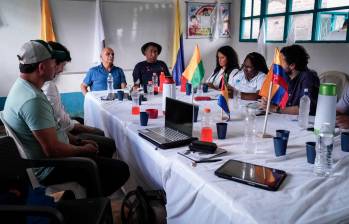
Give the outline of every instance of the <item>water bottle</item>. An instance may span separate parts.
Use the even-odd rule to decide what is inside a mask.
[[[236,83],[235,88],[233,94],[233,106],[235,110],[238,110],[240,108],[240,104],[241,96],[239,88],[240,82],[240,80],[236,80]]]
[[[153,73],[152,76],[152,83],[155,85],[153,86],[158,86],[158,77],[156,73]]]
[[[310,108],[310,99],[308,95],[308,90],[306,87],[304,90],[304,95],[301,97],[299,107],[298,124],[301,128],[305,129],[308,127],[308,123]]]
[[[153,73],[152,78],[153,87],[154,91],[154,94],[157,94],[158,92],[158,83],[159,85],[158,81],[158,77],[156,73]]]
[[[154,94],[154,86],[152,81],[148,81],[147,89],[148,95],[148,97],[152,97]]]
[[[211,112],[210,108],[204,108],[203,113],[201,125],[201,136],[200,140],[202,141],[211,142],[213,141],[213,131],[211,125],[210,116],[210,112]]]
[[[333,137],[334,137],[332,128],[330,123],[323,123],[321,126],[320,131],[317,137],[316,151],[316,155],[314,167],[314,171],[316,175],[321,176],[328,176],[331,174],[333,161],[332,159],[333,141]]]
[[[114,98],[114,97],[113,94],[114,96],[113,89],[114,91],[113,84],[113,77],[111,73],[108,73],[107,82],[107,88],[108,96],[107,98],[111,100],[115,99]]]
[[[242,108],[245,108],[241,112],[245,114],[244,125],[244,136],[243,145],[246,153],[254,153],[257,151],[256,144],[256,111],[254,108],[250,108],[245,106]]]

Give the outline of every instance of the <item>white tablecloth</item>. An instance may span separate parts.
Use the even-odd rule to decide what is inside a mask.
[[[240,119],[238,114],[233,114],[232,119],[228,124],[227,140],[218,140],[214,132],[214,141],[221,147],[228,150],[222,161],[215,163],[203,163],[193,167],[191,161],[177,154],[186,147],[166,150],[157,150],[154,145],[138,136],[137,130],[143,128],[139,124],[139,116],[131,115],[131,101],[101,101],[100,96],[105,95],[104,91],[86,94],[85,101],[85,124],[103,129],[107,135],[115,139],[120,158],[127,162],[130,168],[131,176],[125,187],[129,190],[134,189],[136,185],[141,185],[149,189],[163,188],[167,194],[168,223],[299,223],[328,223],[349,222],[349,154],[341,151],[339,136],[335,137],[334,162],[333,176],[327,178],[314,176],[313,165],[306,162],[305,141],[315,141],[313,133],[300,129],[297,125],[296,116],[272,114],[269,119],[267,132],[274,135],[276,129],[285,129],[290,130],[290,134],[286,159],[275,158],[272,139],[256,138],[258,151],[263,153],[247,153],[242,145],[244,120]],[[278,191],[272,192],[216,177],[213,172],[228,159],[234,159],[285,170],[288,176]],[[156,96],[143,104],[141,109],[154,108],[161,110],[161,97]],[[212,115],[215,121],[219,120],[221,114],[217,108],[216,101],[205,102],[201,101],[200,105],[210,105],[213,110]],[[147,127],[163,126],[163,117],[161,113],[158,119],[150,119]],[[264,117],[257,117],[257,129],[261,131]],[[190,101],[188,96],[178,92],[177,98]],[[211,96],[217,94],[211,92]],[[194,124],[198,129],[198,123]]]

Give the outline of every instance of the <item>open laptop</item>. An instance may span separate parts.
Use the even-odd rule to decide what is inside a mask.
[[[192,138],[193,124],[193,105],[191,104],[167,97],[166,102],[165,127],[147,128],[149,129],[138,130],[140,136],[146,139],[154,144],[160,148],[164,149],[173,148],[189,144],[195,138]]]

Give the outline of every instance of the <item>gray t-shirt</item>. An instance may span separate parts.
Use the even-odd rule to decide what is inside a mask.
[[[336,107],[337,111],[338,111],[347,115],[349,115],[349,87],[347,87],[343,95],[339,101],[337,103]]]
[[[65,132],[60,130],[54,117],[52,107],[43,92],[25,80],[18,78],[12,87],[6,99],[3,115],[5,120],[13,130],[23,145],[26,154],[29,159],[38,159],[46,157],[39,143],[36,139],[32,132],[33,131],[51,128],[55,128],[57,132],[57,137],[60,142],[69,143],[69,139]],[[45,178],[53,168],[39,168],[35,169],[35,173],[39,180],[41,180]]]

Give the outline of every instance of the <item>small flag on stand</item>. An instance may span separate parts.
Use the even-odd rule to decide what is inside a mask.
[[[288,100],[288,84],[289,78],[287,74],[285,72],[281,65],[282,58],[280,52],[278,48],[275,49],[275,50],[273,63],[265,79],[260,91],[259,95],[266,98],[271,97],[271,102],[274,104],[278,105],[282,108],[285,108],[286,104]],[[272,95],[268,96],[269,92],[269,86],[271,85],[271,81],[273,83],[272,87],[271,94]]]
[[[182,75],[184,77],[191,83],[193,88],[195,88],[200,85],[201,82],[204,76],[205,72],[201,58],[200,53],[200,51],[198,45],[196,45],[193,54],[189,63]]]
[[[222,78],[222,82],[221,93],[218,97],[218,106],[220,106],[224,112],[228,115],[228,121],[230,118],[230,112],[228,104],[229,97],[228,94],[228,89],[225,80],[225,78]]]

